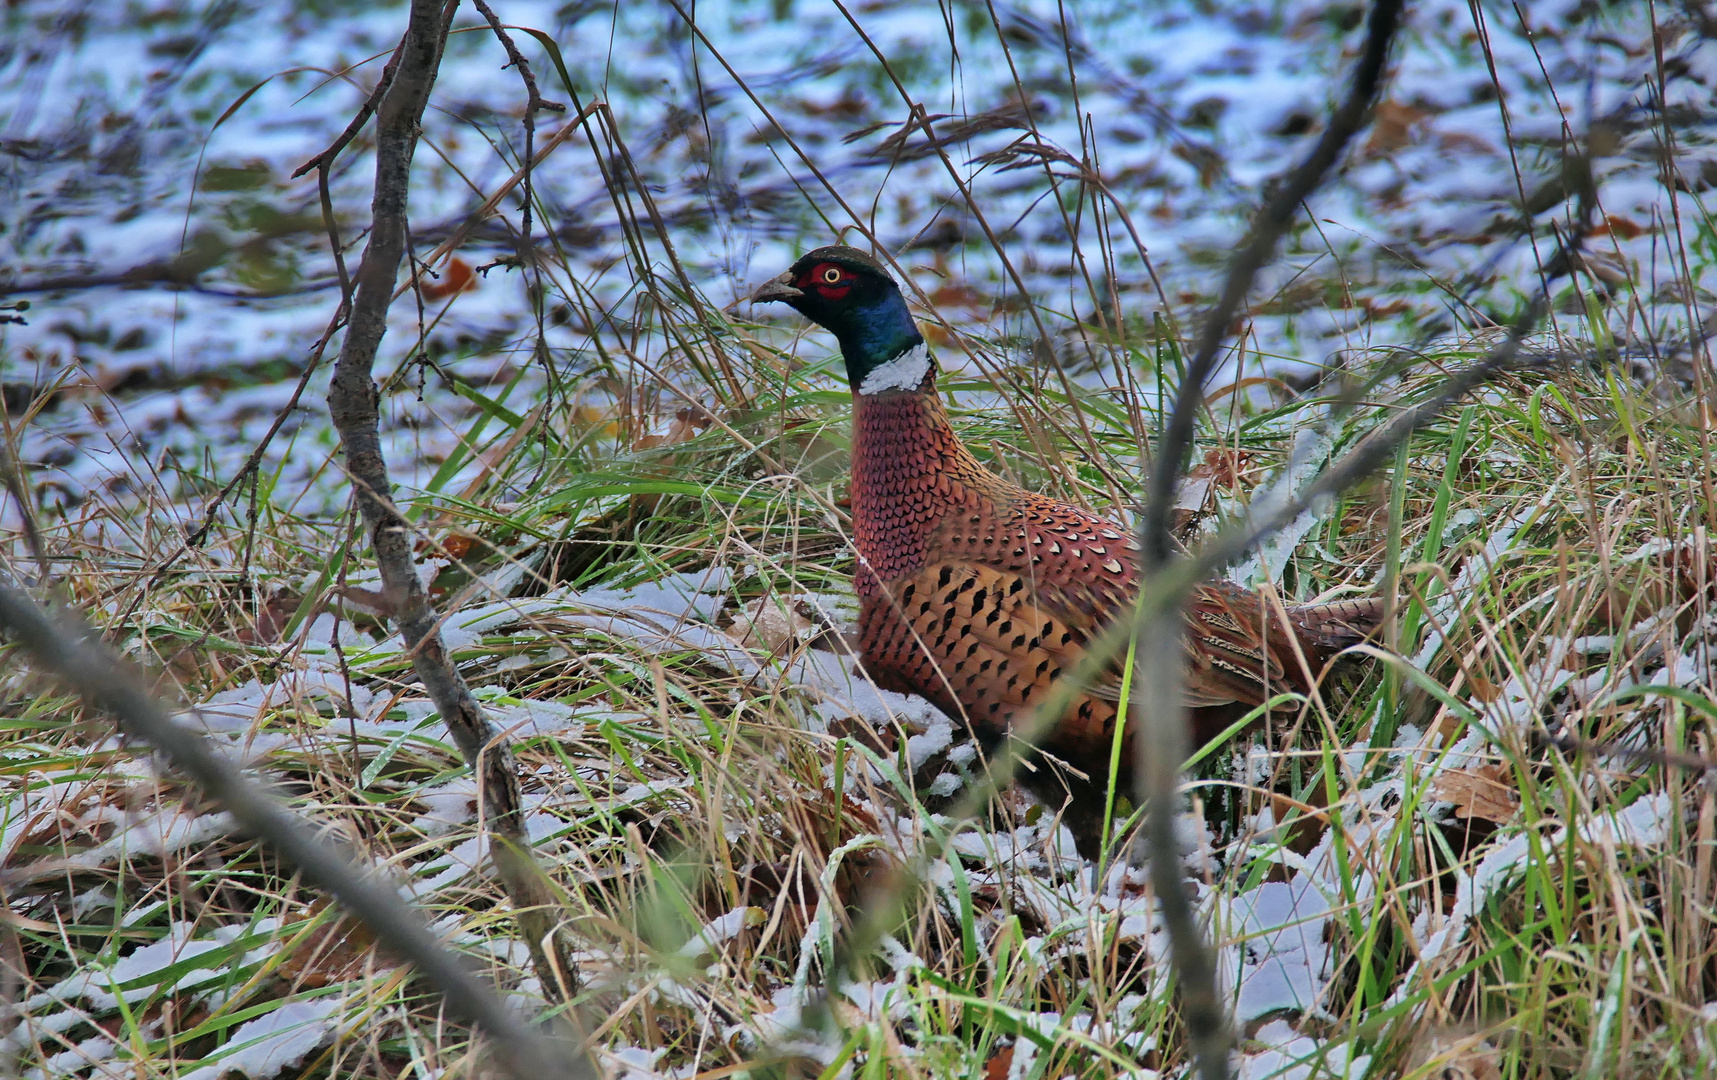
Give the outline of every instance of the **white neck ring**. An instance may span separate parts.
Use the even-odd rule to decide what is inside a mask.
[[[932,362],[927,343],[920,342],[894,358],[871,370],[862,381],[857,391],[862,395],[871,396],[890,389],[915,390],[920,386],[930,369]]]

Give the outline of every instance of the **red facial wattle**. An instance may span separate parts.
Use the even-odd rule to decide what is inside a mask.
[[[820,263],[795,285],[803,291],[814,289],[825,300],[839,300],[845,298],[856,278],[851,273],[832,263]]]

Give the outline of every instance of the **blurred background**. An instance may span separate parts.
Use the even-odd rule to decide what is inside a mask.
[[[398,481],[422,484],[475,410],[453,381],[509,390],[512,409],[542,396],[546,380],[604,414],[643,377],[626,352],[666,373],[676,366],[659,305],[687,302],[687,287],[724,306],[815,244],[872,237],[901,262],[941,324],[979,331],[990,358],[1028,385],[1068,376],[1099,391],[1128,379],[1120,360],[1192,325],[1265,183],[1310,146],[1339,91],[1364,7],[1345,3],[825,3],[818,0],[508,3],[498,6],[551,101],[607,108],[534,172],[543,336],[523,272],[500,267],[475,275],[438,266],[425,312],[400,303],[383,356],[391,371],[389,454]],[[31,301],[26,324],[0,327],[5,394],[44,506],[66,513],[96,492],[181,502],[229,479],[285,402],[339,296],[314,175],[290,177],[350,122],[398,38],[404,10],[395,4],[14,1],[0,17],[0,292]],[[1618,355],[1682,368],[1711,297],[1714,240],[1703,202],[1716,179],[1714,18],[1701,5],[1559,0],[1519,4],[1413,3],[1387,98],[1339,178],[1320,192],[1267,279],[1228,363],[1229,374],[1301,378],[1370,346],[1406,346],[1507,321],[1534,290],[1579,176],[1593,176],[1601,201],[1581,289],[1559,285],[1562,313],[1600,321]],[[475,9],[461,7],[417,159],[411,223],[419,257],[443,242],[519,164],[523,88]],[[345,494],[327,471],[320,373],[267,456],[277,498],[312,516],[338,514]],[[336,164],[329,189],[343,244],[356,262],[371,180],[366,129]],[[519,192],[470,232],[457,256],[470,269],[516,252]],[[645,398],[636,432],[661,434],[673,410]],[[538,146],[572,115],[540,114]],[[924,105],[934,139],[912,122],[907,100]],[[945,367],[976,363],[959,349],[942,348]],[[827,359],[822,340],[800,356]]]

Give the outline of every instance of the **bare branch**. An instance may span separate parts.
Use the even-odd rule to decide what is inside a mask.
[[[519,51],[507,30],[484,0],[472,0],[508,54],[509,65],[517,69],[525,86],[527,99],[523,120],[525,134],[522,164],[523,178],[521,221],[517,259],[520,266],[530,278],[529,296],[537,326],[536,350],[553,381],[554,375],[546,343],[546,304],[534,247],[532,219],[534,198],[533,179],[536,115],[538,111],[566,112],[565,104],[542,99],[530,64]]]
[[[115,715],[125,733],[158,749],[249,832],[299,870],[309,882],[327,891],[372,931],[383,948],[409,963],[442,994],[450,1010],[489,1034],[497,1059],[517,1080],[542,1080],[547,1077],[584,1078],[594,1076],[570,1045],[558,1044],[524,1023],[458,955],[445,948],[387,878],[359,870],[346,855],[268,795],[235,764],[213,751],[199,734],[175,724],[109,650],[99,644],[87,626],[58,624],[19,588],[0,585],[0,623],[39,664],[60,676],[91,704]]]
[[[405,43],[404,38],[385,66],[377,83],[353,119],[342,133],[330,146],[295,170],[291,178],[296,179],[315,169],[328,170],[338,156],[369,120],[392,83]]]
[[[1346,489],[1387,462],[1398,445],[1475,387],[1506,370],[1518,352],[1521,341],[1542,314],[1543,304],[1534,302],[1503,343],[1478,364],[1448,380],[1430,400],[1402,414],[1316,478],[1303,493],[1267,515],[1221,533],[1204,547],[1196,559],[1179,559],[1159,568],[1144,591],[1132,630],[1137,634],[1138,694],[1131,711],[1138,730],[1138,783],[1140,800],[1147,808],[1144,836],[1153,888],[1161,904],[1181,989],[1185,1020],[1201,1077],[1212,1080],[1228,1076],[1227,1055],[1232,1039],[1216,983],[1214,962],[1185,889],[1184,870],[1173,825],[1180,809],[1179,773],[1189,751],[1182,688],[1184,677],[1184,603],[1194,586],[1236,560],[1266,536],[1294,520],[1320,498]],[[1124,646],[1126,634],[1113,634],[1107,651],[1112,656]]]
[[[377,163],[371,234],[357,274],[347,330],[329,392],[330,413],[341,439],[356,502],[371,536],[386,598],[419,679],[477,775],[494,863],[510,898],[544,993],[569,998],[577,985],[570,942],[558,924],[559,902],[547,877],[531,855],[517,775],[510,749],[452,664],[438,632],[439,619],[431,607],[414,562],[409,524],[394,502],[379,435],[378,394],[372,373],[407,244],[407,203],[411,167],[421,121],[436,75],[454,7],[431,0],[413,0],[408,29],[399,53],[399,66],[377,109]]]
[[[484,0],[473,0],[474,4],[487,21],[508,55],[510,65],[518,70],[527,92],[527,101],[523,121],[525,130],[524,171],[521,216],[521,259],[528,264],[534,262],[531,251],[531,222],[533,195],[531,174],[534,152],[534,136],[537,111],[565,112],[566,106],[562,103],[546,100],[541,97],[533,72],[528,62],[519,51],[505,27]],[[539,303],[539,321],[541,316]]]

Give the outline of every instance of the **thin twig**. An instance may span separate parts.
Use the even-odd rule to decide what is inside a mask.
[[[537,111],[550,111],[565,114],[566,106],[562,103],[546,100],[541,96],[530,64],[517,48],[506,28],[484,0],[472,0],[487,21],[509,57],[509,65],[517,69],[525,86],[527,99],[523,120],[525,135],[523,161],[523,184],[518,258],[521,268],[529,277],[528,293],[537,327],[535,350],[554,385],[555,375],[546,342],[546,300],[535,252],[532,219],[534,198],[533,183],[534,138]]]
[[[543,1080],[547,1077],[594,1077],[583,1059],[530,1027],[456,954],[444,947],[386,877],[364,872],[313,828],[273,799],[231,761],[213,751],[199,734],[176,723],[86,626],[58,624],[21,589],[0,585],[0,623],[42,666],[60,676],[90,704],[115,715],[126,734],[156,748],[236,820],[241,828],[275,851],[315,885],[331,893],[350,914],[364,923],[384,948],[409,963],[443,995],[449,1010],[486,1031],[499,1062],[518,1080]]]
[[[290,178],[296,179],[316,168],[327,169],[364,126],[373,114],[390,87],[398,67],[405,43],[404,38],[386,64],[376,85],[342,134],[328,147],[296,169]]]
[[[317,170],[319,200],[325,229],[327,233],[341,291],[342,298],[341,315],[350,308],[352,301],[352,288],[349,273],[345,262],[343,246],[335,219],[330,187],[329,167],[322,163]]]
[[[221,509],[234,492],[259,469],[264,454],[298,403],[304,390],[322,360],[326,347],[345,319],[350,306],[344,302],[312,348],[306,367],[287,402],[277,413],[272,423],[239,470],[206,505],[201,523],[189,532],[173,551],[159,561],[133,599],[129,608],[115,621],[115,625],[124,625],[142,604],[149,593],[184,555],[202,545],[217,520]],[[251,520],[253,529],[255,517],[253,509]]]
[[[313,168],[317,171],[319,196],[324,224],[328,236],[342,295],[342,314],[350,309],[353,300],[352,287],[333,211],[330,187],[330,174],[335,160],[368,121],[390,86],[397,70],[404,43],[403,38],[383,70],[377,84],[341,135],[327,148],[297,169],[291,176],[295,180]],[[335,322],[341,318],[337,313]]]
[[[528,264],[534,261],[531,252],[532,216],[532,170],[535,118],[537,111],[565,112],[566,106],[562,103],[547,100],[541,97],[533,72],[528,62],[519,51],[502,23],[484,0],[473,0],[474,4],[487,21],[508,55],[509,64],[519,72],[527,93],[527,102],[523,119],[525,131],[525,146],[523,172],[521,258]]]

